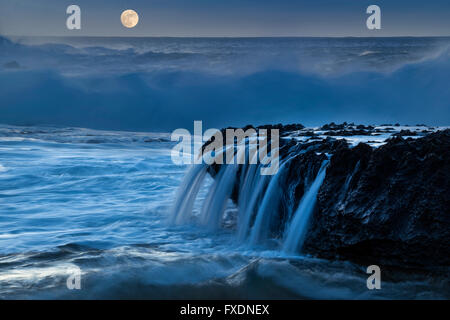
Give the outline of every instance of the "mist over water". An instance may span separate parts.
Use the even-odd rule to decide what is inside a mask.
[[[245,38],[241,39],[215,38],[198,39],[194,38],[34,38],[30,39],[16,39],[16,43],[3,39],[0,43],[0,66],[16,61],[19,68],[3,67],[0,72],[0,84],[2,122],[22,125],[40,125],[45,124],[118,130],[167,131],[182,127],[191,129],[194,120],[203,120],[206,127],[242,126],[250,123],[254,124],[299,122],[308,125],[319,125],[325,122],[396,123],[445,125],[450,115],[447,103],[450,97],[447,88],[450,73],[449,38]]]

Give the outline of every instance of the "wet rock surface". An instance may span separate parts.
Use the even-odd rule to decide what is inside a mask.
[[[278,128],[282,137],[280,141],[280,157],[285,160],[290,159],[286,164],[285,179],[280,190],[283,198],[271,224],[273,238],[281,238],[287,222],[319,170],[323,160],[329,158],[326,176],[317,196],[317,201],[302,251],[315,256],[334,259],[346,259],[365,264],[377,264],[389,266],[450,266],[450,129],[433,132],[433,128],[418,128],[407,130],[401,128],[365,126],[345,123],[341,125],[331,124],[314,129],[291,125],[288,129],[282,126],[263,126],[267,129]],[[341,136],[370,136],[366,143],[351,144]],[[373,147],[370,138],[387,133],[389,137],[381,146]],[[213,177],[219,171],[220,165],[213,165],[208,170]],[[237,201],[239,185],[237,181],[232,198]]]
[[[304,250],[324,257],[337,256],[367,262],[397,265],[450,265],[450,164],[450,129],[441,132],[433,133],[421,139],[404,139],[397,137],[390,139],[386,145],[376,148],[361,144],[352,149],[344,148],[336,151],[331,158],[326,178],[319,192],[316,211],[310,227]]]

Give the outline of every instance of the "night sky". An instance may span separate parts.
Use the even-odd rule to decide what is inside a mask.
[[[14,36],[57,36],[66,35],[91,36],[270,36],[450,36],[450,0],[379,0],[375,1],[357,0],[189,0],[15,0],[0,0],[0,34]],[[68,31],[65,26],[67,5],[78,4],[82,11],[82,30]],[[368,16],[365,12],[367,7],[372,4],[380,5],[382,13],[382,30],[367,30],[365,22]],[[136,10],[140,16],[140,23],[136,28],[128,30],[122,27],[119,18],[122,11],[130,8]]]

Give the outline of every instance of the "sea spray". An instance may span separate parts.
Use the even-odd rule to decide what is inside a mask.
[[[240,183],[239,198],[239,211],[244,213],[247,207],[248,202],[253,192],[252,188],[254,185],[255,178],[257,175],[257,171],[259,166],[257,163],[258,154],[254,152],[251,158],[249,152],[249,164],[245,164],[242,168]]]
[[[191,216],[194,203],[197,196],[200,188],[204,180],[207,170],[207,166],[204,164],[200,164],[198,165],[192,165],[187,171],[180,186],[177,191],[175,203],[171,211],[170,218],[170,222],[176,224],[180,224],[186,222],[189,218]]]
[[[258,205],[259,201],[264,195],[270,176],[263,176],[256,172],[252,182],[249,186],[244,189],[246,194],[248,194],[248,204],[245,200],[245,205],[241,206],[245,209],[239,212],[238,223],[238,240],[241,241],[245,240],[249,231],[251,224],[253,215]]]
[[[201,217],[201,223],[206,226],[210,230],[215,230],[220,227],[220,223],[228,201],[235,185],[237,174],[238,165],[222,165],[219,173],[215,180],[211,190],[206,198],[202,208]]]
[[[238,235],[237,238],[241,241],[246,237],[250,220],[257,197],[258,198],[259,194],[265,183],[266,177],[261,177],[259,169],[260,164],[256,164],[254,159],[258,157],[257,153],[253,154],[253,159],[250,159],[250,164],[243,167],[242,172],[242,177],[244,177],[241,181],[239,193],[238,208],[238,222],[237,231]]]
[[[326,168],[330,160],[324,160],[316,177],[310,187],[301,200],[298,209],[297,209],[287,230],[285,240],[282,249],[283,252],[291,254],[296,252],[301,249],[304,241],[310,216],[312,214],[317,198],[317,194],[326,176]]]
[[[257,213],[256,217],[255,222],[251,231],[250,238],[250,244],[255,245],[263,239],[267,239],[267,236],[269,228],[269,224],[274,212],[276,212],[282,195],[280,191],[280,185],[285,177],[286,164],[287,164],[291,158],[283,162],[277,175],[271,178],[260,207]]]

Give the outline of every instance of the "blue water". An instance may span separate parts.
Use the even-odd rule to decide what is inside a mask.
[[[2,253],[9,253],[33,250],[43,250],[74,242],[84,245],[93,245],[99,248],[108,248],[122,244],[143,243],[148,239],[148,234],[154,223],[146,213],[151,210],[156,211],[170,204],[170,198],[161,199],[160,194],[171,194],[184,170],[171,164],[169,150],[169,143],[163,142],[157,144],[143,141],[152,139],[152,135],[141,138],[142,142],[120,143],[115,142],[114,136],[96,136],[82,130],[72,129],[50,129],[44,136],[31,133],[13,135],[6,129],[2,129],[7,136],[0,137],[1,149],[0,185],[1,195],[0,213],[2,213],[0,223]],[[52,135],[60,136],[62,132],[70,135],[62,138],[60,142],[53,141]]]
[[[20,125],[52,125],[86,127],[100,129],[138,131],[171,131],[177,128],[191,128],[194,120],[203,120],[205,127],[241,126],[285,122],[294,122],[315,126],[331,122],[380,123],[398,123],[440,125],[448,125],[450,92],[447,87],[450,80],[450,38],[250,38],[232,39],[197,38],[69,38],[20,38],[11,43],[0,37],[0,123]],[[20,68],[4,67],[15,61]]]
[[[98,131],[72,128],[0,126],[0,298],[115,298],[381,298],[443,298],[447,294],[445,281],[430,282],[426,276],[406,277],[405,281],[383,282],[382,293],[366,290],[366,276],[364,267],[345,262],[326,261],[298,255],[287,256],[279,251],[237,244],[235,230],[227,228],[212,231],[189,223],[179,226],[169,223],[172,205],[186,168],[174,165],[170,159],[171,143],[167,134]],[[75,267],[81,270],[81,290],[67,290],[66,281]],[[204,199],[211,182],[210,178],[200,189],[199,198]],[[196,204],[194,210],[200,211]]]
[[[175,226],[169,222],[177,191],[187,168],[171,163],[169,132],[180,127],[192,130],[193,120],[204,120],[204,128],[283,122],[317,125],[332,121],[371,123],[394,122],[448,125],[450,92],[447,87],[450,80],[449,38],[326,39],[322,38],[244,39],[110,38],[24,38],[8,40],[0,36],[0,298],[449,298],[447,279],[431,279],[425,275],[387,277],[381,292],[367,291],[365,267],[346,262],[325,261],[262,247],[256,248],[239,243],[232,222],[226,227],[211,231],[191,223]],[[82,290],[67,290],[66,281],[75,266],[81,269]],[[208,179],[199,192],[198,201],[204,200],[212,181]],[[196,202],[194,209],[198,214],[202,211]],[[226,207],[226,213],[237,209]]]

